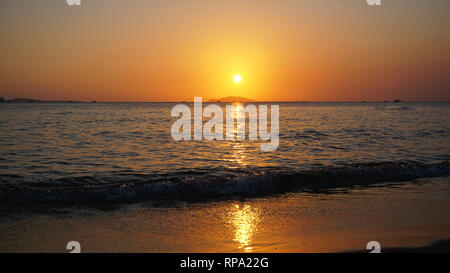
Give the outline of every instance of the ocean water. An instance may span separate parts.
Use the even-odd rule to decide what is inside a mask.
[[[261,196],[294,191],[322,192],[342,187],[363,186],[382,183],[409,181],[425,177],[446,176],[450,174],[450,103],[280,103],[280,142],[278,150],[271,152],[260,151],[260,141],[174,141],[171,136],[171,126],[176,119],[169,116],[174,103],[31,103],[25,104],[1,103],[0,108],[0,199],[3,204],[27,204],[55,202],[86,205],[90,202],[113,202],[122,203],[159,200],[193,200],[231,198],[242,196]]]

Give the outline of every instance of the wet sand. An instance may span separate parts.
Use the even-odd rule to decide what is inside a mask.
[[[0,223],[0,252],[68,252],[65,248],[68,241],[80,241],[82,252],[331,252],[364,251],[368,241],[379,241],[383,252],[411,252],[448,251],[448,241],[426,248],[420,248],[450,237],[450,177],[425,179],[415,182],[386,186],[386,184],[365,188],[340,189],[333,192],[315,193],[292,193],[271,197],[196,203],[179,203],[170,205],[140,204],[127,205],[116,209],[102,210],[87,208],[55,208],[48,211],[36,213],[3,213]]]

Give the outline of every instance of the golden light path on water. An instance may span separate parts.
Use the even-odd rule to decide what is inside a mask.
[[[230,221],[234,228],[234,236],[233,241],[238,242],[238,249],[247,252],[253,252],[252,240],[253,236],[257,231],[257,225],[259,221],[259,214],[258,210],[246,204],[234,204],[234,206]],[[245,166],[246,152],[246,146],[242,143],[238,141],[233,141],[232,144],[233,151],[232,160],[236,164],[240,166]],[[233,113],[235,120],[242,118],[243,112],[243,105],[240,103],[233,103]],[[233,134],[237,135],[238,129],[236,125],[233,130]]]
[[[253,252],[252,240],[254,235],[256,234],[258,230],[257,226],[260,219],[260,212],[256,209],[246,204],[242,205],[238,204],[234,204],[234,206],[230,220],[231,223],[234,227],[234,236],[233,241],[238,242],[238,249],[239,249],[245,252]]]
[[[247,147],[242,141],[238,141],[236,140],[236,136],[238,131],[239,125],[233,127],[233,135],[235,136],[235,140],[231,141],[227,144],[232,152],[231,157],[225,160],[229,161],[229,162],[233,163],[233,165],[228,167],[233,168],[244,167],[246,164],[246,158],[248,153],[247,148]],[[240,103],[233,103],[233,112],[232,114],[234,119],[237,120],[243,117],[243,105]]]

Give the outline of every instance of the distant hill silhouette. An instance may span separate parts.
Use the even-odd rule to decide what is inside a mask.
[[[236,96],[230,96],[219,99],[211,99],[207,102],[225,102],[229,103],[238,102],[255,102],[257,101],[248,98]]]
[[[3,100],[2,102],[3,96],[0,100],[0,102],[15,103],[57,103],[66,102],[64,103],[73,102],[79,102],[77,101],[56,101],[46,100],[42,100],[27,98],[16,98],[9,100]]]
[[[28,98],[17,98],[9,100],[8,100],[5,102],[18,103],[28,103],[37,102],[41,102],[41,100],[32,99]]]

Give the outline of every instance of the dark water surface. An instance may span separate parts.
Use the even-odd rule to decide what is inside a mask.
[[[450,175],[450,103],[280,103],[280,146],[275,152],[261,152],[259,141],[174,141],[171,136],[171,126],[176,119],[169,117],[174,103],[47,103],[11,104],[3,102],[0,106],[0,198],[3,202],[26,203],[55,201],[60,202],[132,202],[144,200],[197,199],[249,195],[263,195],[296,190],[326,190],[342,186],[365,185],[382,182],[407,181],[427,177]]]

